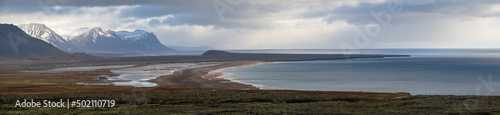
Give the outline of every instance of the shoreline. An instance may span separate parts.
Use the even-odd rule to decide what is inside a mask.
[[[177,87],[200,88],[209,88],[235,90],[261,90],[260,86],[255,84],[247,83],[227,78],[221,77],[224,75],[219,71],[226,69],[241,67],[253,66],[266,63],[271,63],[273,62],[259,61],[230,61],[226,62],[209,62],[187,63],[179,63],[159,64],[147,65],[135,67],[134,65],[114,66],[99,66],[100,68],[96,68],[95,66],[85,67],[67,67],[70,69],[62,68],[40,71],[30,71],[27,73],[58,73],[76,71],[94,71],[104,69],[109,69],[110,72],[117,75],[107,75],[107,74],[94,77],[92,78],[96,81],[78,82],[74,84],[87,85],[98,85],[121,86],[144,87]],[[78,68],[95,68],[90,70],[81,70]],[[53,72],[56,70],[65,70],[67,71]]]
[[[217,75],[217,70],[235,67],[239,67],[252,66],[267,63],[279,63],[281,62],[269,61],[223,61],[215,62],[196,62],[200,67],[192,68],[186,68],[175,72],[171,75],[164,75],[152,80],[144,81],[147,82],[157,83],[158,85],[154,87],[138,87],[128,86],[106,85],[90,85],[78,84],[79,82],[92,83],[108,83],[115,82],[102,79],[98,76],[106,75],[119,76],[111,71],[113,69],[101,69],[93,71],[74,72],[54,73],[39,74],[31,73],[16,73],[11,75],[2,75],[2,80],[6,82],[19,81],[28,78],[36,78],[43,77],[45,81],[37,82],[33,82],[29,85],[25,85],[25,82],[19,83],[15,82],[10,84],[11,85],[0,84],[0,94],[45,94],[65,92],[96,93],[112,93],[135,92],[152,92],[159,91],[176,92],[221,91],[253,91],[286,92],[297,94],[326,95],[363,97],[389,97],[412,96],[408,93],[373,92],[341,91],[311,91],[303,90],[281,89],[261,89],[255,86],[241,83],[222,78]],[[132,68],[141,68],[149,65],[136,66]],[[24,77],[19,77],[20,74],[24,75]],[[209,72],[216,73],[210,75]],[[212,77],[210,80],[204,79]],[[148,70],[156,70],[152,68]]]
[[[252,84],[248,84],[235,81],[225,78],[220,77],[224,73],[217,73],[218,70],[236,67],[241,67],[257,65],[257,64],[270,63],[263,61],[232,61],[228,62],[213,62],[197,63],[200,64],[213,64],[215,65],[204,67],[194,68],[190,68],[175,72],[171,75],[161,76],[157,78],[149,81],[158,84],[157,88],[158,87],[180,87],[201,88],[212,88],[216,89],[239,90],[263,90],[258,87]]]
[[[219,68],[211,71],[206,74],[206,75],[200,77],[207,79],[207,80],[216,79],[221,79],[228,80],[231,82],[239,83],[241,84],[250,85],[257,88],[261,90],[265,90],[265,88],[262,88],[266,85],[256,84],[254,84],[245,82],[238,80],[233,79],[235,78],[225,77],[226,76],[230,76],[232,75],[227,75],[227,73],[225,73],[221,72],[221,71],[229,69],[244,67],[255,66],[263,64],[272,63],[278,63],[276,62],[270,62],[256,61],[258,62],[254,62],[254,63],[237,66],[227,67],[223,68]]]

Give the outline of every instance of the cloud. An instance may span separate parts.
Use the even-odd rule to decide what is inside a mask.
[[[157,26],[161,24],[160,20],[156,19],[151,19],[150,21],[149,19],[148,25],[153,27]]]
[[[190,46],[209,45],[216,48],[227,48],[231,49],[246,48],[339,48],[339,44],[344,43],[352,44],[358,32],[353,29],[358,28],[364,31],[367,25],[379,24],[371,12],[387,11],[390,4],[396,4],[403,8],[401,12],[388,15],[390,20],[388,25],[381,25],[380,32],[370,37],[371,43],[363,48],[416,47],[497,47],[495,43],[499,41],[493,37],[499,35],[491,30],[499,30],[500,1],[492,0],[478,0],[474,1],[462,0],[326,0],[257,0],[237,2],[231,2],[223,0],[122,0],[118,2],[109,0],[42,0],[38,1],[26,0],[0,0],[0,22],[17,24],[30,23],[44,23],[55,30],[61,32],[68,29],[75,29],[81,27],[92,27],[97,26],[110,29],[121,30],[130,30],[141,29],[154,32],[162,43],[169,45],[184,46]]]

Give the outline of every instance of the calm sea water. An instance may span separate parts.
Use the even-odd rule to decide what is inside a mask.
[[[500,95],[500,49],[370,49],[350,52],[351,53],[382,54],[409,54],[413,57],[389,58],[354,59],[348,60],[328,60],[306,61],[287,62],[269,63],[245,67],[223,69],[218,71],[223,73],[223,77],[236,81],[255,85],[265,89],[283,89],[306,90],[343,91],[387,92],[408,92],[414,95],[422,95],[433,94],[446,95],[450,94],[455,95]],[[346,53],[340,50],[234,50],[231,52],[252,53],[317,53],[321,54],[336,53]]]

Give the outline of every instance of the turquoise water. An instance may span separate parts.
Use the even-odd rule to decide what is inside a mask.
[[[222,77],[240,82],[252,84],[260,87],[264,89],[283,89],[306,90],[343,91],[387,92],[408,92],[414,95],[422,95],[433,94],[446,95],[450,94],[455,95],[500,95],[500,59],[498,55],[500,50],[492,49],[479,50],[449,49],[443,50],[419,49],[415,50],[407,49],[388,49],[386,50],[364,50],[363,53],[389,54],[410,54],[414,57],[398,58],[382,58],[362,59],[340,60],[328,60],[306,61],[268,63],[253,66],[234,68],[228,68],[219,71],[224,74]],[[253,51],[239,51],[243,53],[250,52],[255,53],[282,53],[278,50],[255,50]],[[310,52],[316,53],[319,52],[328,54],[328,50],[294,50],[299,53]],[[331,53],[337,52],[340,50],[330,50]],[[287,50],[283,53],[289,53],[294,51]]]

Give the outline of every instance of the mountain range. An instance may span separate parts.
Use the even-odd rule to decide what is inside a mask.
[[[17,26],[29,35],[33,37],[37,38],[51,44],[57,48],[66,52],[83,52],[82,50],[76,47],[68,41],[59,35],[51,29],[45,25],[43,24],[32,23],[30,24],[25,24],[17,25]]]
[[[42,60],[64,60],[87,59],[91,59],[96,58],[89,55],[78,53],[71,54],[60,50],[47,42],[33,37],[27,34],[17,26],[10,24],[0,24],[0,58],[5,59],[19,59]],[[51,35],[45,34],[41,34],[40,36],[44,38]],[[32,32],[38,35],[40,33]],[[46,40],[50,42],[52,40]]]
[[[157,39],[156,35],[151,32],[147,32],[143,30],[135,30],[134,32],[124,31],[120,31],[116,32],[112,30],[100,28],[101,27],[87,28],[80,28],[75,30],[71,32],[67,35],[59,35],[51,29],[43,24],[32,23],[30,24],[26,24],[18,25],[21,29],[29,35],[44,41],[53,45],[59,49],[68,52],[82,52],[91,54],[96,53],[159,53],[163,52],[174,51],[174,50],[164,45]]]

